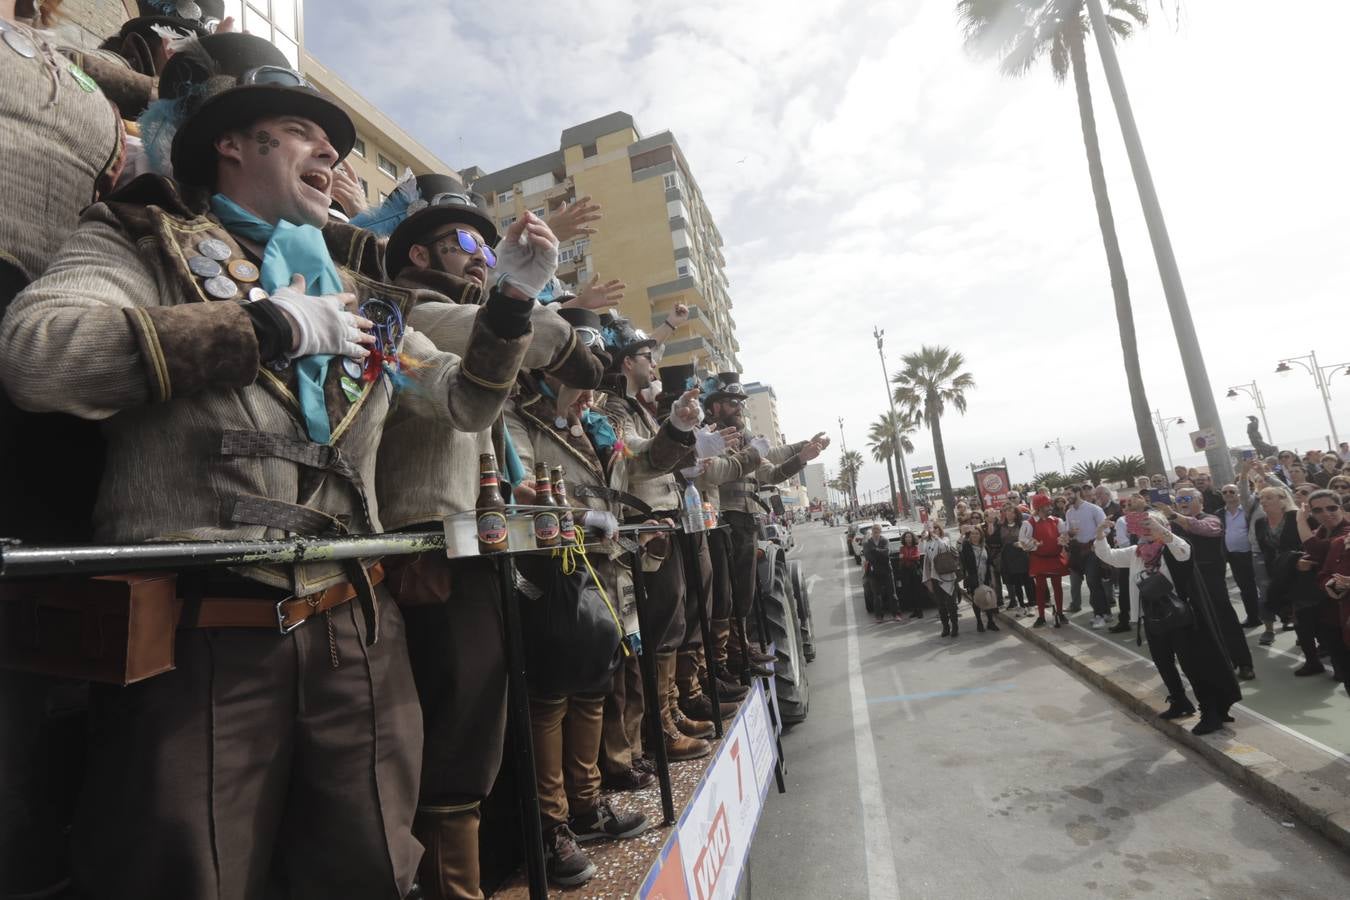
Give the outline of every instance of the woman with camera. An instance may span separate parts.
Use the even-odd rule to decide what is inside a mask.
[[[1195,711],[1169,658],[1174,653],[1196,694],[1202,716],[1191,732],[1199,736],[1219,731],[1230,720],[1228,709],[1242,697],[1204,592],[1179,593],[1182,569],[1173,570],[1173,565],[1188,561],[1192,552],[1185,539],[1173,533],[1165,516],[1153,510],[1137,525],[1139,543],[1133,547],[1110,548],[1105,536],[1112,523],[1103,521],[1096,534],[1094,550],[1101,561],[1119,568],[1127,568],[1154,659],[1168,661],[1158,669],[1169,692],[1169,708],[1159,715],[1166,719],[1180,718]]]

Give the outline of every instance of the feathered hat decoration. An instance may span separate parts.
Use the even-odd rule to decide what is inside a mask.
[[[407,217],[427,206],[412,170],[408,168],[386,200],[377,207],[371,208],[351,218],[350,225],[366,229],[378,235],[388,237]]]

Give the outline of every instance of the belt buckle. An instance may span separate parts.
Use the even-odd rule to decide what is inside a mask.
[[[316,594],[312,600],[308,598],[297,598],[294,594],[278,601],[275,608],[279,632],[282,635],[288,635],[306,622],[308,617],[302,618],[288,625],[288,617],[284,609],[284,605],[296,599],[303,599],[313,608],[317,607],[321,594]]]

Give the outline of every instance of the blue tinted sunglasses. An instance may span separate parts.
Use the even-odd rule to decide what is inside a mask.
[[[448,232],[438,236],[427,242],[427,247],[449,239],[452,235],[456,236],[458,248],[467,254],[472,254],[481,249],[486,263],[489,268],[495,267],[496,261],[496,256],[493,250],[484,242],[480,242],[473,234],[461,229],[455,229],[454,233]]]

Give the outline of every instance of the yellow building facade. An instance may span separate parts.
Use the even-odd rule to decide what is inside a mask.
[[[678,302],[690,306],[691,319],[666,345],[663,365],[693,362],[710,371],[740,371],[721,237],[675,136],[667,131],[643,138],[630,114],[616,112],[562,131],[559,150],[489,174],[477,168],[460,170],[461,177],[484,196],[499,227],[503,229],[527,210],[543,217],[581,196],[589,196],[604,208],[598,235],[568,241],[561,247],[560,279],[576,287],[595,277],[620,279],[628,285],[620,312],[640,328],[650,331],[664,320]]]

